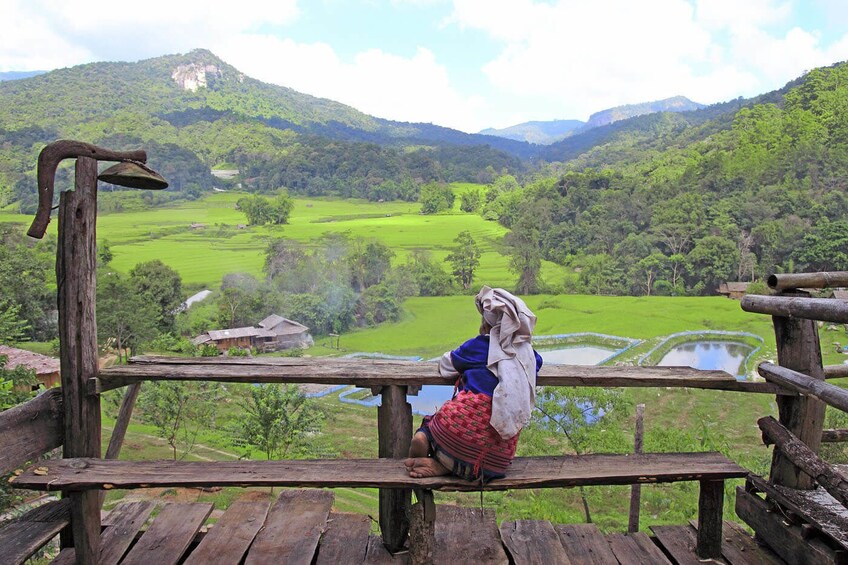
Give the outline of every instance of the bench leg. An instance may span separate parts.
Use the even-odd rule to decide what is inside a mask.
[[[723,514],[724,480],[702,480],[700,485],[698,525],[696,552],[701,559],[715,559],[721,556]]]
[[[379,458],[407,458],[412,436],[412,418],[411,407],[406,401],[406,386],[390,385],[382,388],[381,406],[378,411]],[[409,529],[409,514],[411,503],[411,489],[379,489],[379,514],[383,543],[390,552],[394,553],[406,547]]]

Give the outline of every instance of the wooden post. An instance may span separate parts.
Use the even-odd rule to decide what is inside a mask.
[[[629,533],[634,533],[639,531],[641,492],[641,484],[635,484],[631,486],[631,493],[630,508],[628,530]],[[634,443],[634,454],[642,453],[643,447],[644,423],[643,424],[645,404],[638,404],[636,407],[636,425]]]
[[[406,401],[406,386],[391,385],[382,387],[382,400],[378,412],[379,458],[407,458],[412,436],[412,414],[411,407]],[[396,552],[405,547],[409,530],[409,511],[411,504],[411,491],[407,489],[379,489],[379,520],[384,544],[390,552]]]
[[[775,330],[779,365],[805,374],[816,379],[823,380],[824,376],[818,332],[816,322],[812,320],[774,316],[773,323]],[[820,445],[825,411],[825,404],[817,399],[803,396],[791,396],[777,395],[777,402],[780,423],[809,447],[813,452],[818,453]],[[808,490],[814,488],[814,481],[796,466],[779,450],[774,449],[770,477],[772,484],[798,489]]]
[[[96,204],[97,160],[81,156],[76,163],[75,191],[61,193],[58,218],[58,246],[56,267],[58,292],[60,359],[63,399],[65,409],[64,430],[64,458],[101,457],[100,399],[97,395],[87,395],[87,381],[98,376],[97,330],[95,312],[96,258]],[[71,492],[71,529],[77,564],[96,564],[99,558],[101,525],[100,518],[100,500],[98,491]]]
[[[724,488],[724,480],[705,480],[700,482],[698,525],[696,553],[703,559],[717,559],[721,556]]]
[[[106,452],[105,459],[118,459],[125,436],[142,383],[138,382],[129,386],[126,391],[111,435],[109,444]],[[100,496],[100,505],[102,508],[106,495],[106,491],[101,491]]]

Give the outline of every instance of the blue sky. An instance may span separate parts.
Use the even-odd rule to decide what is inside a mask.
[[[48,70],[94,61],[137,60],[204,47],[252,77],[344,103],[375,116],[404,121],[430,122],[472,132],[488,127],[503,127],[530,120],[587,119],[591,113],[613,106],[683,95],[704,104],[758,94],[777,88],[811,68],[848,60],[848,1],[832,0],[276,0],[203,1],[197,0],[146,0],[143,10],[120,8],[124,3],[111,0],[0,0],[0,71]]]

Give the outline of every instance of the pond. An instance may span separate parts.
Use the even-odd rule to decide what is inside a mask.
[[[744,371],[743,363],[748,355],[753,351],[753,347],[743,343],[730,341],[695,341],[681,344],[674,347],[667,353],[663,357],[657,365],[662,366],[688,366],[699,369],[708,370],[722,370],[740,378],[740,372]]]
[[[616,349],[584,345],[575,345],[539,351],[545,364],[595,365],[611,356],[619,350]],[[421,415],[433,414],[441,405],[452,397],[454,387],[437,385],[424,385],[417,396],[408,395],[407,399],[411,406],[414,414]],[[370,406],[379,406],[379,397],[370,397],[360,400],[355,400],[347,396],[356,396],[355,391],[342,395],[342,400]]]

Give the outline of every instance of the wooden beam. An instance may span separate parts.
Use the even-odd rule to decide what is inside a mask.
[[[378,412],[379,457],[396,459],[400,461],[408,456],[412,433],[412,413],[410,404],[406,400],[406,387],[392,385],[383,387],[381,394],[381,403]],[[389,551],[395,553],[406,546],[409,529],[409,510],[411,506],[411,489],[390,489],[382,488],[379,493],[379,520],[383,541]]]
[[[848,302],[838,300],[788,296],[765,296],[748,294],[741,299],[741,307],[745,311],[783,317],[800,318],[837,323],[848,323]]]
[[[848,441],[848,429],[826,429],[822,431],[822,442],[832,443],[843,442]]]
[[[127,388],[114,426],[110,438],[105,457],[107,459],[118,459],[138,394],[139,394],[142,383],[134,383]],[[100,492],[100,504],[102,509],[106,496],[106,491]]]
[[[700,485],[697,538],[696,552],[701,559],[717,559],[721,557],[723,514],[724,488],[724,481],[718,480],[701,480]]]
[[[641,495],[641,485],[636,484],[631,486],[630,510],[629,510],[628,533],[634,533],[639,530]],[[638,454],[643,452],[644,420],[644,414],[645,404],[638,404],[636,407],[636,416],[634,446],[634,453]]]
[[[759,365],[758,372],[769,381],[791,389],[803,395],[815,398],[835,408],[848,412],[848,390],[790,369],[765,362]]]
[[[53,388],[22,404],[0,413],[0,430],[4,430],[0,437],[0,475],[4,475],[62,444],[64,437],[64,417],[62,391],[58,388]]]
[[[773,316],[773,322],[775,333],[779,366],[802,373],[818,380],[824,380],[817,324],[811,320]],[[780,422],[814,451],[819,449],[824,418],[825,404],[816,398],[805,396],[794,397],[778,396],[777,401]],[[774,450],[769,477],[773,483],[793,488],[806,489],[814,488],[812,479],[787,460],[781,451]]]
[[[848,480],[839,473],[835,472],[828,463],[824,461],[814,452],[772,417],[768,416],[759,419],[758,424],[768,443],[772,443],[795,465],[815,480],[836,499],[840,501],[844,506],[848,507]]]
[[[389,386],[437,385],[454,386],[454,379],[440,376],[434,363],[354,359],[302,358],[190,358],[134,357],[130,364],[104,369],[97,380],[90,383],[90,392],[94,394],[148,380],[173,380],[253,383],[268,382],[282,383],[353,384],[366,388]],[[684,367],[656,367],[545,365],[536,381],[539,386],[636,387],[682,387],[776,394],[790,394],[784,389],[769,383],[740,381],[724,371],[707,371]]]
[[[5,523],[0,528],[0,552],[2,563],[20,564],[25,562],[37,551],[51,540],[64,528],[69,524],[70,516],[70,500],[58,500],[41,505]]]
[[[98,375],[97,330],[95,312],[96,260],[96,194],[97,160],[87,157],[79,157],[76,163],[75,190],[61,193],[58,218],[58,240],[56,269],[58,293],[60,364],[65,413],[64,458],[101,457],[100,417],[100,398],[87,394],[87,382]],[[84,565],[97,563],[99,557],[101,528],[99,495],[95,492],[71,493],[71,527],[77,563]]]
[[[828,365],[824,366],[824,370],[825,378],[827,379],[848,378],[848,365],[844,364],[840,364],[838,365]]]
[[[784,290],[806,288],[814,288],[843,287],[848,286],[848,272],[843,271],[841,272],[821,272],[790,274],[773,274],[768,277],[767,283],[770,288],[777,290]]]
[[[451,475],[418,479],[410,478],[401,459],[297,460],[287,461],[130,461],[95,459],[63,459],[49,462],[46,474],[35,474],[31,468],[11,482],[15,487],[42,490],[80,490],[102,488],[118,488],[236,486],[341,487],[414,488],[453,491],[479,491],[479,482],[466,481]],[[622,485],[699,480],[715,480],[746,477],[748,472],[719,453],[706,452],[702,453],[653,453],[622,455],[600,454],[515,458],[504,478],[491,480],[483,486],[483,490],[501,490],[521,488],[546,488],[588,485]]]

